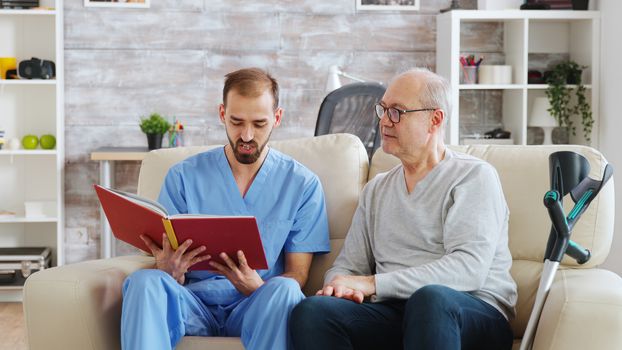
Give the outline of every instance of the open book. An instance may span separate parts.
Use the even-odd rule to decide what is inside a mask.
[[[203,254],[210,254],[212,260],[225,264],[219,256],[223,251],[238,264],[237,251],[242,250],[251,269],[268,269],[263,247],[255,218],[251,216],[222,216],[191,214],[168,215],[167,211],[160,203],[129,193],[94,185],[97,194],[115,237],[144,251],[151,252],[139,236],[143,234],[147,235],[160,247],[162,242],[162,234],[166,233],[171,246],[175,249],[186,240],[191,238],[193,242],[188,251],[203,245],[207,248]],[[191,266],[188,270],[213,270],[207,260]]]

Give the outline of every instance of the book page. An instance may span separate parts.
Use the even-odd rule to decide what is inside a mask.
[[[153,211],[161,215],[162,216],[167,217],[168,215],[166,208],[159,203],[155,201],[139,196],[135,194],[114,189],[104,188],[127,199],[135,203]]]
[[[221,215],[201,214],[177,214],[167,217],[170,219],[183,219],[204,218],[253,218],[253,216],[249,216],[227,215]]]

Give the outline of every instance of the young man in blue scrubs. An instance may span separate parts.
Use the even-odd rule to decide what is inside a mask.
[[[329,251],[328,225],[323,191],[318,177],[295,160],[266,146],[273,129],[280,124],[283,112],[278,106],[278,85],[275,79],[260,69],[251,68],[239,70],[226,75],[222,103],[219,108],[220,120],[225,126],[229,144],[191,157],[173,166],[167,174],[158,200],[172,213],[191,213],[256,216],[269,266],[268,270],[253,270],[246,263],[243,252],[238,252],[239,265],[222,253],[226,266],[211,262],[216,271],[187,271],[190,265],[210,258],[202,254],[204,247],[187,250],[191,242],[186,241],[174,252],[163,233],[161,245],[143,237],[155,258],[154,269],[140,270],[128,276],[123,286],[123,301],[121,330],[122,348],[127,350],[154,349],[173,349],[184,335],[240,337],[246,349],[287,349],[290,342],[287,325],[290,312],[304,297],[300,289],[306,281],[313,254]]]

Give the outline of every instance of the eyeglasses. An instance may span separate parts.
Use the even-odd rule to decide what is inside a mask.
[[[390,121],[395,124],[400,122],[401,115],[407,113],[425,111],[433,111],[439,108],[428,108],[408,110],[404,110],[398,109],[394,107],[385,107],[379,103],[375,103],[375,111],[378,118],[381,120],[385,113],[387,113]]]

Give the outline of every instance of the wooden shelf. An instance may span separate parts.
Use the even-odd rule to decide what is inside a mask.
[[[544,90],[548,88],[548,84],[460,84],[458,88],[461,90],[506,90],[519,89],[540,90]],[[584,85],[586,89],[592,89],[592,84]],[[578,85],[567,85],[568,88],[576,88]]]
[[[13,217],[0,217],[0,223],[55,223],[59,220],[55,217],[36,217],[32,218],[20,216],[17,216]]]
[[[498,90],[517,89],[521,89],[525,88],[525,85],[519,84],[463,84],[459,85],[459,90]]]
[[[526,87],[527,89],[540,90],[538,89],[544,90],[548,88],[548,84],[527,84]],[[593,85],[589,84],[584,84],[585,88],[587,89],[591,89]],[[567,85],[568,88],[575,88],[578,86],[576,85]]]
[[[42,79],[34,79],[30,80],[24,79],[14,79],[16,80],[10,79],[9,80],[3,79],[5,80],[0,80],[0,85],[17,85],[15,86],[24,85],[40,85],[53,86],[57,84],[57,80],[53,79],[46,80]]]
[[[584,19],[592,19],[601,17],[599,11],[578,11],[556,10],[494,10],[490,11],[474,10],[453,10],[448,12],[448,16],[460,19],[465,22],[474,21],[478,22],[487,21],[521,20],[526,19],[562,21]]]
[[[590,142],[580,133],[569,136],[569,144],[589,144],[598,148],[599,111],[600,17],[600,11],[511,10],[493,11],[467,10],[453,10],[436,16],[437,33],[436,42],[436,72],[450,81],[452,113],[448,117],[447,140],[448,144],[459,144],[465,133],[471,133],[484,130],[492,118],[505,129],[511,131],[516,145],[527,145],[529,133],[528,120],[534,100],[545,94],[548,84],[527,84],[529,70],[545,70],[550,68],[559,57],[567,58],[587,67],[582,76],[587,91],[585,95],[591,104],[594,123]],[[460,84],[460,78],[463,73],[459,58],[466,53],[480,55],[490,52],[493,58],[490,63],[512,66],[512,84]],[[503,40],[492,48],[477,39],[478,31],[488,30],[491,23],[500,30]],[[495,103],[494,111],[481,103],[472,103],[473,92],[493,91],[489,103]],[[465,106],[469,120],[461,119],[461,103]],[[573,90],[577,85],[566,85]],[[461,102],[462,96],[468,99]]]
[[[56,14],[55,10],[32,9],[0,9],[0,16],[52,16]]]
[[[63,265],[65,260],[64,237],[65,222],[64,201],[65,132],[64,65],[64,8],[62,0],[45,0],[40,2],[42,7],[37,9],[0,9],[0,41],[5,51],[0,54],[6,57],[15,57],[20,60],[37,57],[55,62],[56,79],[0,79],[0,117],[1,127],[7,136],[0,152],[0,182],[3,187],[0,196],[0,210],[10,210],[17,215],[0,217],[0,234],[3,244],[18,247],[26,245],[51,247],[53,266]],[[21,149],[7,149],[7,140],[13,138],[21,139],[26,134],[38,135],[51,134],[57,139],[55,149],[47,150],[39,147],[33,150]],[[48,198],[55,208],[41,213],[49,216],[25,217],[24,201],[35,201]],[[0,302],[21,300],[21,287],[5,287],[0,289]]]
[[[40,150],[34,149],[36,150],[0,150],[0,156],[42,156],[40,155],[47,156],[56,156],[58,152],[56,151],[58,150]]]

